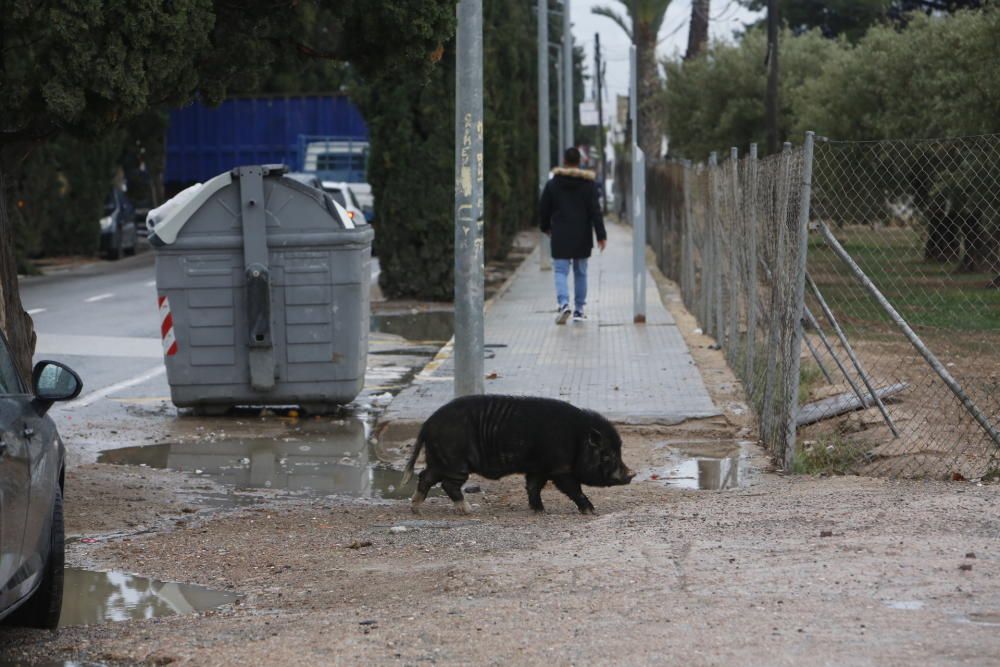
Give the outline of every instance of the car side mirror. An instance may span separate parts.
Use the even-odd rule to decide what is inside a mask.
[[[78,374],[67,366],[59,362],[43,360],[35,365],[32,374],[32,380],[35,396],[35,404],[41,413],[46,412],[53,402],[71,400],[77,397],[83,389],[83,383]]]

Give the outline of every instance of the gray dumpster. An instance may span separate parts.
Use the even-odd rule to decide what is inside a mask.
[[[156,281],[167,375],[174,404],[204,413],[218,413],[237,405],[298,405],[308,412],[323,413],[354,399],[364,384],[369,323],[370,253],[373,231],[362,221],[356,222],[327,194],[283,176],[283,165],[241,167],[185,191],[149,215],[147,222],[156,258]]]

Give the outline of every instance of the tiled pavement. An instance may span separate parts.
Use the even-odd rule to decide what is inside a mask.
[[[652,278],[647,272],[647,323],[632,323],[631,234],[629,227],[608,224],[609,242],[603,255],[596,250],[589,267],[588,321],[556,326],[553,273],[539,269],[539,248],[528,258],[512,278],[508,286],[489,306],[485,322],[487,393],[556,397],[578,406],[597,410],[613,421],[675,423],[685,419],[719,414],[708,395],[699,373],[671,315],[662,304]],[[450,345],[393,400],[380,422],[420,422],[453,397],[453,362]]]

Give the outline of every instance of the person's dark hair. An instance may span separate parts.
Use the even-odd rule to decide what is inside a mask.
[[[580,151],[575,147],[568,147],[564,153],[564,163],[569,166],[576,167],[580,165],[581,157]]]

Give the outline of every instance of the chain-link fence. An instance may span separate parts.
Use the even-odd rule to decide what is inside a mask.
[[[848,143],[823,140],[759,160],[752,156],[699,165],[668,163],[651,166],[647,175],[648,237],[664,273],[680,283],[685,303],[725,352],[729,364],[743,381],[764,444],[788,469],[916,476],[978,478],[1000,471],[1000,135],[950,140]]]
[[[821,359],[833,376],[833,382],[821,381],[821,372],[811,374],[810,393],[816,398],[852,391],[847,378],[852,377],[862,395],[871,396],[864,381],[887,394],[881,405],[834,417],[828,405],[822,420],[802,428],[801,458],[808,463],[847,470],[908,476],[960,476],[972,478],[996,472],[1000,458],[1000,188],[1000,135],[942,140],[851,143],[827,141],[817,144],[812,215],[818,229],[809,249],[809,302],[828,312],[822,323],[828,332],[843,329]],[[847,364],[849,375],[833,373],[833,356],[849,361],[852,351],[859,363]],[[897,315],[880,303],[879,292]],[[866,275],[874,290],[859,278]],[[819,329],[806,334],[818,339]]]

